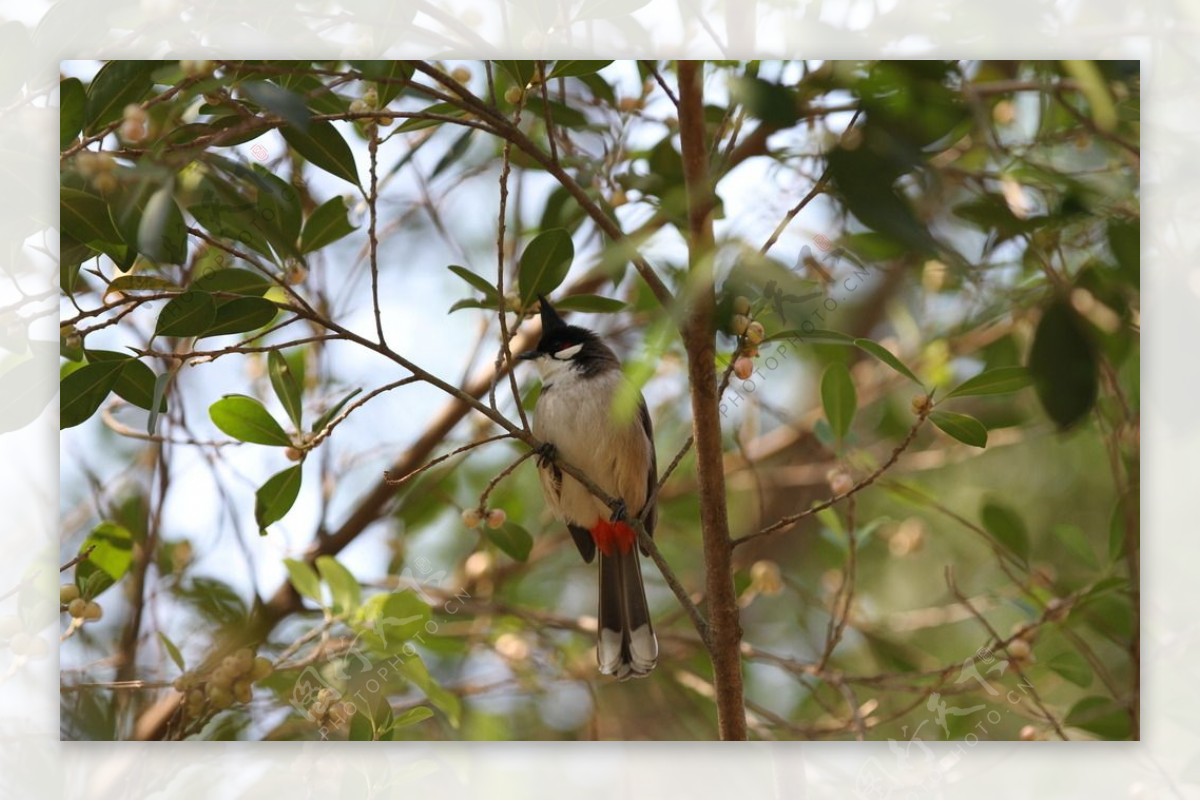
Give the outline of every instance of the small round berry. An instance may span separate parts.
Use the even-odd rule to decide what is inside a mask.
[[[515,86],[507,88],[503,98],[509,103],[515,105],[520,102],[524,94],[523,88]]]
[[[215,669],[210,675],[208,684],[210,688],[216,687],[226,689],[230,688],[233,682],[236,678],[236,674],[231,665],[227,665],[223,660],[222,665]]]
[[[196,688],[188,692],[186,701],[189,714],[194,717],[200,714],[204,708],[206,697],[203,690]]]
[[[68,604],[80,598],[80,593],[78,587],[74,584],[64,584],[60,586],[60,604]]]
[[[637,111],[642,108],[642,103],[641,99],[632,97],[622,97],[618,103],[618,109],[624,113],[629,113]]]
[[[120,137],[127,142],[136,143],[140,142],[148,136],[147,114],[138,104],[128,104],[124,110],[124,116],[119,131]]]
[[[247,647],[239,649],[232,654],[236,670],[239,675],[247,675],[253,668],[255,658],[255,654],[253,650]]]
[[[1015,662],[1024,662],[1029,660],[1032,654],[1032,650],[1028,642],[1024,639],[1017,639],[1010,642],[1006,648],[1009,655]]]
[[[765,337],[765,330],[761,323],[755,321],[748,324],[745,335],[748,342],[756,345],[761,343]]]
[[[83,619],[87,610],[88,602],[82,598],[76,598],[68,603],[68,613],[74,618]]]
[[[117,189],[119,185],[118,179],[112,173],[104,172],[94,176],[92,180],[92,186],[102,195],[107,194]]]
[[[306,279],[308,275],[308,270],[303,265],[295,264],[288,271],[286,275],[287,282],[291,285],[298,285],[303,283]]]
[[[362,114],[369,113],[372,109],[363,99],[355,99],[350,103],[348,111],[352,114]]]
[[[749,318],[743,314],[734,314],[731,320],[731,330],[734,335],[741,336],[746,333],[750,324]]]
[[[840,496],[850,492],[853,488],[854,484],[852,477],[847,471],[841,468],[835,468],[827,473],[827,477],[831,490],[835,495]]]
[[[209,60],[180,60],[180,66],[185,75],[189,77],[204,77],[212,73],[215,65],[213,61]]]
[[[303,457],[303,452],[297,448],[289,446],[285,450],[285,457],[289,460],[295,462],[300,461]]]
[[[252,681],[259,681],[268,677],[273,673],[273,666],[270,660],[265,657],[260,656],[255,658],[250,675]]]
[[[362,98],[363,102],[371,109],[378,107],[379,98],[377,89],[373,86],[369,86],[364,92]]]
[[[1069,605],[1061,598],[1053,598],[1047,603],[1046,610],[1046,616],[1048,620],[1055,622],[1060,622],[1066,619],[1069,612]]]
[[[235,699],[238,703],[245,704],[249,703],[252,698],[252,689],[250,681],[246,679],[240,679],[233,684],[232,693]]]
[[[187,690],[189,686],[189,682],[186,674],[178,677],[172,682],[173,689],[181,693]]]
[[[1034,741],[1040,739],[1038,731],[1033,725],[1027,725],[1022,727],[1019,733],[1019,739],[1023,741]]]
[[[472,75],[471,70],[463,66],[455,67],[450,76],[457,82],[464,85],[470,82]]]
[[[923,394],[914,395],[911,401],[911,408],[914,414],[921,415],[927,413],[930,407],[930,400],[928,396]]]
[[[379,116],[376,121],[379,126],[384,128],[389,127],[394,123],[394,118],[390,116]]]
[[[610,199],[610,205],[615,208],[625,205],[628,201],[626,193],[621,189],[617,189],[613,193]]]
[[[497,529],[504,525],[506,521],[506,513],[501,509],[492,509],[487,512],[486,518],[486,522],[489,529]]]
[[[782,592],[783,586],[780,568],[776,562],[769,560],[760,560],[752,564],[750,572],[752,584],[762,595],[774,596]]]
[[[462,515],[462,519],[465,526],[469,529],[474,529],[478,528],[483,518],[483,513],[478,509],[473,508],[463,510]]]
[[[754,364],[751,358],[743,356],[737,359],[734,363],[734,372],[737,377],[742,380],[748,380],[754,371]]]
[[[733,309],[736,314],[744,315],[748,315],[751,309],[751,302],[746,296],[737,296],[734,300],[733,305]]]
[[[218,710],[227,708],[232,705],[234,699],[231,690],[226,687],[210,686],[208,689],[208,701]]]

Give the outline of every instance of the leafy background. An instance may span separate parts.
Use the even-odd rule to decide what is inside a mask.
[[[213,653],[251,643],[276,666],[245,701],[171,718],[169,736],[264,738],[711,738],[706,662],[667,591],[650,577],[665,658],[652,680],[619,686],[597,680],[585,617],[593,613],[594,578],[542,510],[532,467],[518,468],[489,497],[509,518],[501,529],[465,530],[459,514],[520,451],[499,444],[433,467],[368,516],[335,562],[308,547],[346,529],[379,479],[443,411],[444,394],[419,380],[357,402],[407,375],[388,354],[402,354],[452,383],[493,363],[497,305],[526,310],[538,290],[581,293],[563,303],[617,342],[654,408],[661,463],[688,434],[679,338],[615,246],[539,162],[512,148],[504,299],[495,285],[497,180],[505,157],[497,138],[459,124],[473,119],[413,85],[436,85],[401,62],[220,62],[211,75],[175,61],[64,65],[63,158],[63,562],[86,550],[73,578],[105,615],[77,627],[64,614],[64,738],[128,738],[184,669],[209,692]],[[738,297],[749,299],[767,334],[751,381],[734,380],[724,399],[734,536],[746,536],[827,496],[836,479],[871,475],[913,431],[913,394],[947,398],[876,485],[791,529],[745,542],[735,564],[750,655],[745,663],[757,737],[937,739],[1053,737],[1052,717],[1074,738],[1136,736],[1136,626],[1138,354],[1138,75],[1135,64],[1099,62],[714,63],[707,85],[719,193],[723,324],[731,327]],[[672,122],[670,63],[498,62],[490,67],[496,109],[545,152],[551,119],[561,167],[594,205],[615,217],[667,279],[682,289],[682,186]],[[697,513],[687,457],[664,493],[659,545],[682,581],[698,587]],[[962,660],[981,653],[981,669],[1007,661],[995,642],[1021,640],[1026,683],[1013,670],[986,675],[1006,691],[1028,683],[1038,692],[1013,703],[961,678]],[[145,103],[150,136],[135,144],[117,135],[127,103]],[[435,439],[439,453],[495,432],[472,418]],[[484,64],[452,62],[469,87],[490,98]],[[372,702],[353,716],[319,707],[366,691]],[[118,160],[91,164],[76,142],[81,131]],[[421,660],[399,660],[374,691],[365,682],[415,643]],[[778,225],[815,186],[821,189],[762,256]],[[359,340],[374,340],[373,275],[387,353]],[[946,583],[945,567],[992,630],[980,625]],[[373,203],[367,167],[376,130],[378,199]],[[520,92],[540,69],[555,93]],[[303,301],[313,312],[267,334]],[[377,248],[367,232],[372,204],[378,212]],[[721,335],[724,357],[745,341]],[[501,384],[500,408],[516,413]]]

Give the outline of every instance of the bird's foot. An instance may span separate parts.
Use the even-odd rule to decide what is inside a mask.
[[[536,450],[537,460],[538,466],[544,469],[550,467],[554,463],[557,456],[557,449],[551,442],[543,442]]]
[[[628,520],[628,511],[625,503],[622,499],[617,499],[610,504],[612,514],[610,518],[610,522],[624,522]]]

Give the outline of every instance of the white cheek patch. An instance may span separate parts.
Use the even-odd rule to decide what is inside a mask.
[[[552,358],[562,361],[571,359],[581,351],[583,344],[579,344],[562,349],[552,354]]]

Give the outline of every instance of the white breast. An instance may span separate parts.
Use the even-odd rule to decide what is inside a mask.
[[[638,514],[646,500],[648,474],[653,446],[648,439],[635,412],[622,421],[614,418],[612,402],[624,378],[619,370],[613,370],[585,379],[567,364],[544,358],[539,361],[545,387],[535,409],[532,429],[535,436],[554,445],[563,459],[579,468],[608,494],[624,500],[630,514]],[[590,528],[598,519],[608,519],[612,512],[575,480],[564,474],[559,492],[549,469],[540,472],[547,501],[557,517],[571,523]]]

